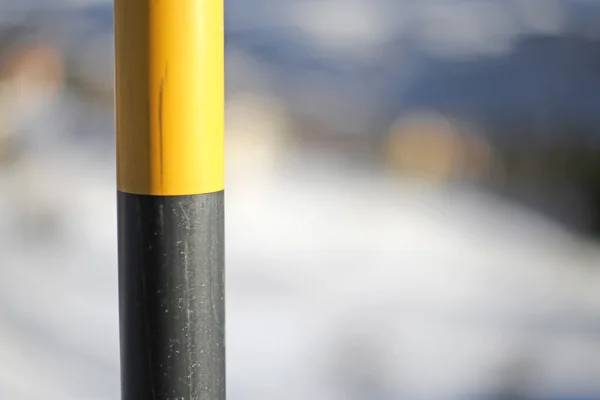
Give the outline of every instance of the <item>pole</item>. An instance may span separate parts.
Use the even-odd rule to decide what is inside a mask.
[[[224,291],[224,174],[223,169],[224,79],[223,0],[115,0],[117,166],[120,324],[122,400],[225,400]]]

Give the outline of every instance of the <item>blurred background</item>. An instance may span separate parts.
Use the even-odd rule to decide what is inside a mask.
[[[227,318],[228,392],[229,399],[324,400],[465,400],[477,399],[600,400],[600,19],[600,0],[226,0]],[[100,0],[0,0],[0,399],[119,399],[119,386],[113,85],[114,73],[112,2]]]

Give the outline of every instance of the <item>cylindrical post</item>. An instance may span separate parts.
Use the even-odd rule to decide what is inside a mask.
[[[224,290],[224,179],[223,174],[224,76],[223,0],[115,0],[118,225],[122,400],[225,400]]]

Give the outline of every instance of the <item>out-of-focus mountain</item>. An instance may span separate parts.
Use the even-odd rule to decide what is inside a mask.
[[[406,109],[415,107],[439,109],[463,116],[476,116],[493,124],[497,118],[517,119],[527,115],[549,113],[571,119],[581,119],[591,124],[598,123],[593,107],[598,79],[595,73],[599,32],[594,21],[600,16],[600,3],[588,1],[531,1],[457,0],[448,2],[432,1],[282,1],[262,0],[256,1],[230,0],[227,4],[227,49],[263,79],[261,83],[284,99],[297,114],[330,124],[334,130],[350,133],[375,133]],[[230,90],[236,90],[235,77],[230,77]]]
[[[343,0],[227,0],[225,4],[226,22],[227,88],[230,93],[239,90],[267,90],[276,94],[297,115],[328,126],[335,132],[375,135],[407,108],[431,108],[492,121],[499,118],[520,118],[522,114],[539,115],[546,113],[598,123],[593,107],[599,82],[595,71],[598,60],[597,41],[600,37],[596,22],[600,14],[600,3],[587,0]],[[112,2],[104,0],[14,0],[3,3],[0,29],[17,24],[33,25],[39,34],[60,44],[73,66],[73,75],[109,92],[113,83]]]

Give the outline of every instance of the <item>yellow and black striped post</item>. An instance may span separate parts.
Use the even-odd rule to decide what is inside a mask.
[[[118,224],[122,400],[225,400],[224,290],[224,168],[223,163],[224,79],[223,0],[115,0],[115,7]]]

